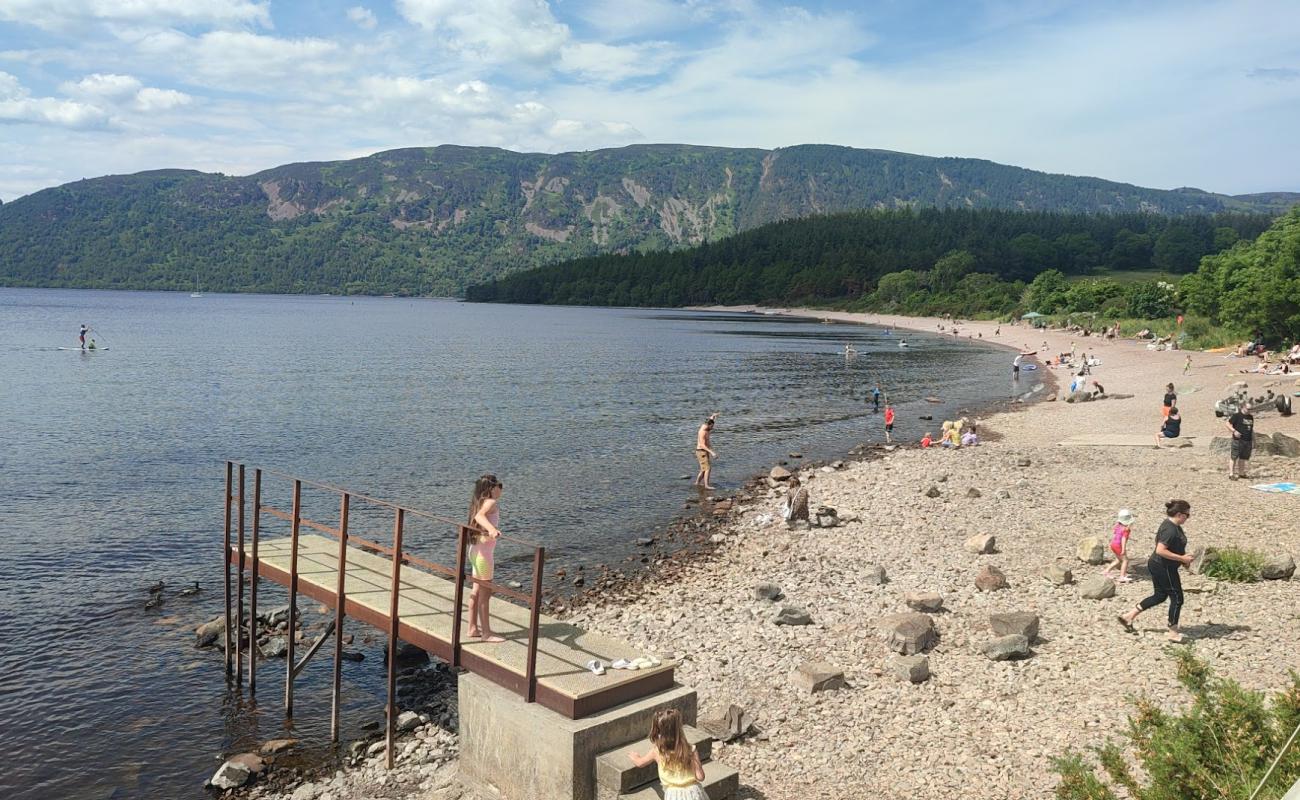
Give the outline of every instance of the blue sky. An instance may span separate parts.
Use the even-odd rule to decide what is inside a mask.
[[[1053,172],[1090,175],[1168,189],[1185,185],[1233,193],[1300,188],[1300,1],[1126,2],[884,0],[859,3],[737,0],[0,0],[0,200],[84,177],[176,166],[241,175],[287,162],[347,158],[396,147],[457,143],[553,152],[653,141],[770,148],[810,142],[982,158]]]

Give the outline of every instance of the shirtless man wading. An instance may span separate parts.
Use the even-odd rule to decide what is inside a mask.
[[[714,487],[709,484],[711,468],[711,461],[718,456],[711,448],[711,433],[715,424],[717,413],[714,413],[698,428],[695,453],[700,469],[693,483],[711,491]]]

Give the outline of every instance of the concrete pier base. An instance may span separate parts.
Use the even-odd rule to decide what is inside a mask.
[[[459,765],[461,782],[484,798],[495,800],[592,800],[595,796],[595,758],[600,753],[648,736],[651,720],[658,709],[671,706],[681,710],[685,724],[695,724],[698,704],[695,691],[675,684],[671,689],[574,721],[536,704],[527,703],[519,696],[477,675],[466,672],[460,675],[458,692],[460,739]]]

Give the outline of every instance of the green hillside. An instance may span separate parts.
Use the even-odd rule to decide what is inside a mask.
[[[0,285],[229,291],[457,294],[466,286],[518,270],[584,256],[686,248],[785,219],[855,210],[921,207],[1179,215],[1243,210],[1276,213],[1300,197],[1283,193],[1236,198],[1190,189],[1161,191],[1089,178],[1053,175],[972,159],[942,158],[817,145],[768,150],[664,145],[645,145],[553,155],[453,146],[396,150],[348,161],[290,164],[243,178],[174,169],[85,180],[38,192],[0,206]]]

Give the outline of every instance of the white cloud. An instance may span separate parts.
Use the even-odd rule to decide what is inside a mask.
[[[677,57],[675,49],[668,42],[647,42],[623,45],[610,45],[602,43],[584,42],[564,46],[561,50],[561,58],[557,69],[588,80],[616,82],[632,78],[661,75]]]
[[[165,111],[190,104],[194,100],[190,95],[176,90],[147,87],[140,90],[134,98],[133,107],[138,111],[146,113]]]
[[[255,24],[270,27],[269,3],[250,0],[0,0],[0,20],[28,24],[47,29],[65,29],[89,22],[199,25],[203,24],[220,25]]]
[[[428,31],[441,34],[449,47],[463,54],[491,63],[518,61],[527,62],[545,62],[553,59],[569,38],[569,28],[557,20],[544,0],[476,0],[470,3],[459,0],[397,0],[396,8],[405,19]]]
[[[377,19],[374,13],[368,8],[361,6],[354,6],[347,9],[347,18],[361,28],[367,30],[373,30],[377,25]]]
[[[0,122],[42,124],[77,129],[105,127],[110,121],[109,115],[101,109],[91,104],[51,97],[33,97],[16,76],[0,71]]]
[[[190,36],[173,30],[149,33],[132,43],[139,53],[161,68],[180,62],[187,65],[183,74],[189,82],[223,89],[270,95],[286,95],[322,76],[343,74],[356,66],[342,57],[343,48],[334,41],[310,37],[292,39],[239,31],[211,31],[198,36]]]
[[[79,81],[64,83],[60,88],[64,94],[90,102],[145,113],[165,111],[189,104],[194,100],[191,96],[178,90],[145,87],[139,79],[129,75],[96,73],[85,77]]]
[[[127,75],[94,73],[74,83],[70,82],[62,84],[61,89],[65,94],[83,97],[118,99],[135,95],[143,86],[138,79]]]

